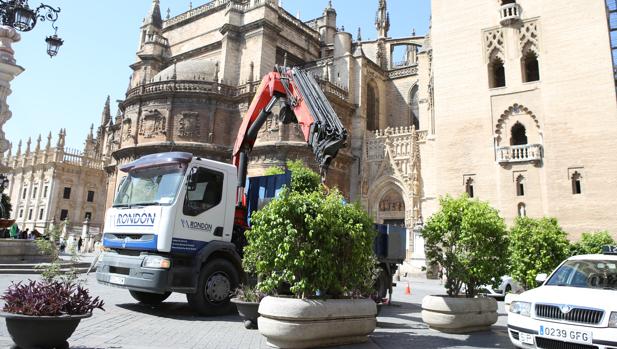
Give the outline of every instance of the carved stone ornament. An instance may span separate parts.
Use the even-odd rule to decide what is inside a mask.
[[[166,133],[166,119],[158,110],[154,109],[155,110],[148,110],[144,111],[141,124],[140,126],[139,135],[145,138],[151,138],[157,135],[164,134]]]
[[[187,138],[200,137],[200,127],[199,112],[182,112],[179,116],[179,125],[178,136],[180,137]]]
[[[131,119],[128,119],[128,118],[123,121],[122,134],[122,140],[125,141],[132,139],[132,134]]]

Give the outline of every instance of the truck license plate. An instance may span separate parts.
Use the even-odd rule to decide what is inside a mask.
[[[579,343],[592,344],[592,332],[578,328],[568,326],[564,326],[556,325],[558,326],[552,325],[540,325],[539,331],[539,335],[545,337],[563,341],[568,342],[574,342]]]
[[[531,334],[520,332],[519,333],[519,339],[522,343],[527,344],[533,345],[534,343],[534,336]]]
[[[125,278],[123,277],[112,275],[111,274],[109,281],[110,283],[115,284],[124,285],[125,283]]]

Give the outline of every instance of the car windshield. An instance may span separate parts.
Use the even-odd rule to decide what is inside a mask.
[[[176,164],[172,165],[159,166],[131,171],[122,183],[119,189],[113,207],[122,207],[152,205],[166,205],[171,204],[176,196],[178,189],[186,170],[186,166]]]
[[[617,289],[617,261],[613,260],[569,260],[559,267],[559,268],[551,277],[546,284],[550,286],[565,286],[585,288],[612,289]]]

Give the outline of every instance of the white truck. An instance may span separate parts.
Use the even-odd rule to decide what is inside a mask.
[[[166,299],[172,291],[185,293],[190,304],[199,314],[209,315],[225,313],[231,310],[230,294],[238,285],[243,277],[241,262],[242,250],[245,242],[244,231],[247,227],[244,201],[248,156],[253,146],[259,130],[277,102],[283,103],[279,115],[283,123],[296,122],[300,124],[306,140],[314,153],[324,176],[331,161],[345,144],[347,132],[313,77],[300,69],[278,68],[265,76],[241,125],[233,151],[233,165],[201,158],[189,153],[175,152],[147,155],[119,169],[128,174],[120,186],[113,205],[107,212],[102,245],[107,249],[97,267],[97,280],[101,283],[128,289],[133,297],[142,303],[157,304]]]

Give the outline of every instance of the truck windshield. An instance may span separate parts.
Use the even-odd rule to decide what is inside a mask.
[[[546,284],[548,286],[566,286],[584,288],[617,289],[617,260],[570,260],[566,262],[554,273]]]
[[[128,175],[121,185],[114,202],[113,207],[122,207],[152,205],[169,205],[174,201],[180,184],[186,171],[186,167],[174,164],[130,171]]]

